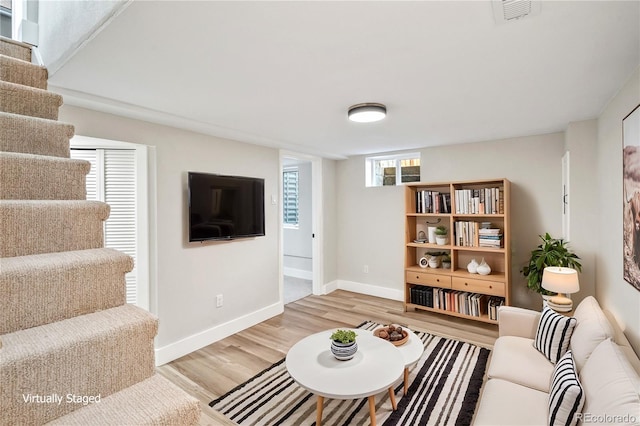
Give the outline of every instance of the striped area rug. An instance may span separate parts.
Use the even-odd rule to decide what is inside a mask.
[[[411,369],[409,378],[410,384],[408,394],[404,397],[402,382],[398,383],[396,389],[397,411],[392,411],[388,393],[384,392],[376,396],[376,420],[379,425],[470,425],[476,407],[489,353],[488,349],[463,342],[416,331],[426,350],[416,366]],[[316,396],[297,385],[289,375],[283,359],[209,404],[213,408],[240,425],[315,425],[316,405]],[[323,425],[370,425],[367,398],[352,400],[340,400],[324,399]],[[365,322],[358,327],[371,330],[379,326],[376,322]]]

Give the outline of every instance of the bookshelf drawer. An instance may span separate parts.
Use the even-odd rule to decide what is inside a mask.
[[[410,283],[424,285],[434,287],[447,288],[451,288],[451,278],[450,276],[435,274],[419,272],[411,271],[406,271],[406,281]]]
[[[454,290],[458,290],[475,293],[479,293],[505,297],[505,283],[503,282],[486,281],[477,279],[473,279],[458,277],[452,277],[452,287]]]

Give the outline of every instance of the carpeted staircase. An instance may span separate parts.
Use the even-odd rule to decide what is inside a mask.
[[[73,126],[56,121],[63,97],[47,91],[47,70],[31,63],[31,49],[6,39],[0,40],[0,425],[76,424],[81,425],[196,424],[200,417],[199,402],[154,372],[154,340],[158,325],[156,317],[141,309],[126,303],[124,275],[133,268],[132,258],[103,246],[103,223],[109,215],[109,205],[86,200],[85,178],[90,166],[86,161],[69,159],[69,139],[74,133]]]

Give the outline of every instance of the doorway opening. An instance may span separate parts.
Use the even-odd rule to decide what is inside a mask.
[[[283,260],[283,303],[287,304],[313,294],[313,217],[312,212],[313,196],[312,164],[309,160],[288,156],[282,158],[282,194]]]

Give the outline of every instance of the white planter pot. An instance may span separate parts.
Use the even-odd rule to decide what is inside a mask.
[[[447,243],[447,236],[442,236],[436,235],[436,244],[439,245],[446,245]]]

